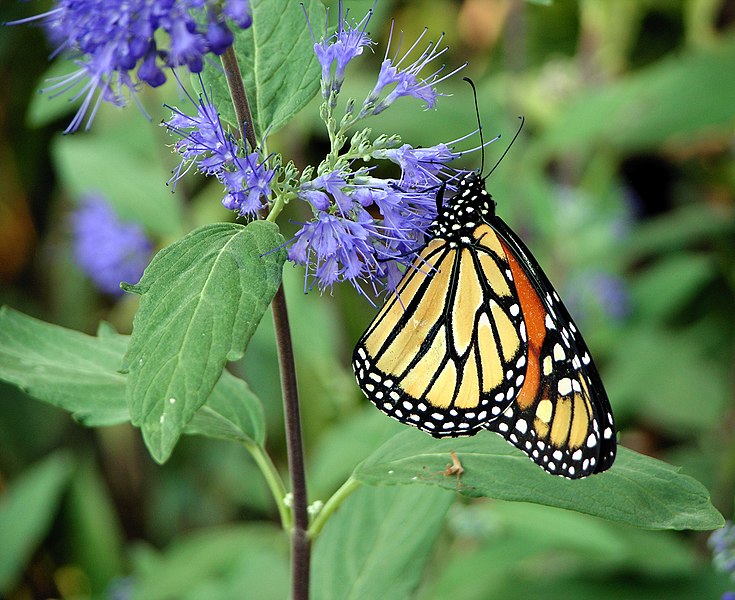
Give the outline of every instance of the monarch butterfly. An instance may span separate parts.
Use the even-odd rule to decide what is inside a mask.
[[[437,196],[437,217],[429,230],[429,240],[355,347],[352,362],[357,381],[367,398],[387,415],[438,437],[472,436],[482,429],[495,431],[550,473],[574,479],[601,472],[612,466],[616,452],[615,426],[607,395],[587,347],[563,303],[530,251],[500,217],[479,173],[465,172],[447,206],[442,208],[443,186]]]

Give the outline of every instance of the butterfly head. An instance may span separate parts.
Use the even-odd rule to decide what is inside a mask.
[[[486,221],[495,214],[495,202],[485,188],[484,179],[475,171],[469,171],[461,174],[457,188],[457,192],[453,195],[446,206],[441,207],[433,227],[434,236],[465,244],[471,243],[469,238],[474,230],[481,222]]]

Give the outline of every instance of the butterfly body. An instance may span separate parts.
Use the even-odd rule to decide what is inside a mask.
[[[430,239],[358,343],[353,354],[353,366],[358,384],[366,395],[383,413],[438,437],[475,435],[484,428],[498,433],[550,473],[576,479],[609,468],[615,456],[615,427],[605,391],[588,349],[564,305],[528,249],[495,212],[495,205],[478,173],[469,172],[460,181],[457,192],[445,207],[438,201],[438,216],[428,232]]]

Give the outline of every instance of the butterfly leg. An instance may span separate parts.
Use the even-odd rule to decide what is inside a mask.
[[[442,182],[437,192],[436,199],[437,215],[441,213],[443,205],[444,194],[446,189],[446,182]]]

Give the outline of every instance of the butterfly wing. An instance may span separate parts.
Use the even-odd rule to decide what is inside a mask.
[[[427,245],[357,344],[353,356],[353,366],[358,384],[365,394],[380,410],[402,422],[413,425],[437,437],[472,435],[486,422],[501,415],[516,397],[525,377],[526,350],[523,335],[524,322],[512,282],[512,275],[501,247],[494,235],[495,245],[486,246],[478,242],[470,247],[459,247],[437,237]],[[492,230],[483,223],[477,230],[478,237]]]
[[[527,335],[527,368],[525,382],[519,394],[500,416],[486,425],[517,447],[548,472],[572,478],[579,478],[608,469],[613,463],[616,452],[615,427],[609,402],[601,380],[587,347],[571,317],[548,279],[524,244],[499,217],[495,216],[489,221],[496,232],[509,264],[524,317]]]

